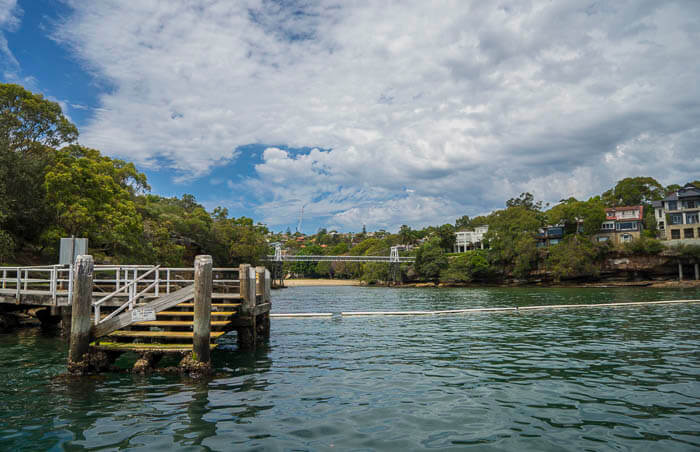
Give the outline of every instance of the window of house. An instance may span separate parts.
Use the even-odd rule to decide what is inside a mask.
[[[687,213],[686,216],[686,224],[697,224],[699,219],[698,212],[694,212],[692,213]]]
[[[609,239],[609,237],[605,236],[603,237],[598,237],[597,240],[599,242],[607,242]]]
[[[610,230],[614,229],[615,225],[615,224],[611,222],[607,222],[602,224],[602,229],[606,230]]]
[[[667,205],[668,210],[677,210],[677,202],[675,201],[669,201],[668,200]]]
[[[682,215],[680,214],[673,214],[669,216],[670,218],[670,223],[671,225],[675,225],[682,224]]]
[[[630,242],[632,239],[632,235],[630,234],[623,234],[621,237],[621,242]]]
[[[685,208],[695,208],[696,206],[696,201],[692,200],[688,200],[683,203]]]
[[[660,221],[658,224],[659,229],[663,230],[664,228],[664,221]]]
[[[690,238],[694,238],[694,230],[691,228],[686,228],[688,229],[684,229],[684,238],[688,239]]]
[[[549,243],[551,244],[549,245],[554,245],[560,243],[560,239],[550,239]]]
[[[675,230],[671,230],[671,239],[680,239],[680,230],[676,229]]]
[[[623,231],[628,230],[636,230],[637,228],[637,224],[634,222],[626,222],[622,223],[619,223],[619,227],[618,229]]]

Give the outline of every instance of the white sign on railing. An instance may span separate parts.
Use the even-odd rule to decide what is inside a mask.
[[[131,312],[132,322],[155,321],[156,319],[156,315],[155,311],[151,308],[147,308],[137,308],[132,310]]]

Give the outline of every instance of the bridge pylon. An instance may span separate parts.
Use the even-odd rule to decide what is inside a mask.
[[[388,281],[392,283],[397,283],[401,281],[400,259],[397,246],[392,246],[390,251],[389,268],[389,276]]]

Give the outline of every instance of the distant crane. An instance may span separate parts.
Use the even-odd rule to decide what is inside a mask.
[[[298,224],[296,230],[296,232],[301,233],[303,218],[304,209],[306,205],[307,204],[303,204],[301,208],[300,213]]]

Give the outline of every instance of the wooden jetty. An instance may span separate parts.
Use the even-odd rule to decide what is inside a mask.
[[[62,318],[65,323],[70,323],[71,341],[69,356],[69,371],[79,374],[107,369],[119,355],[125,352],[135,352],[141,355],[134,370],[142,372],[155,365],[165,353],[182,354],[181,367],[186,371],[206,373],[209,367],[210,350],[217,347],[217,340],[230,331],[237,330],[239,350],[253,350],[259,342],[270,337],[271,277],[268,269],[244,264],[236,268],[213,268],[211,256],[197,256],[193,268],[163,268],[159,266],[117,266],[95,265],[91,256],[79,256],[74,266],[8,267],[0,268],[0,308],[16,309],[45,306],[46,318]]]

